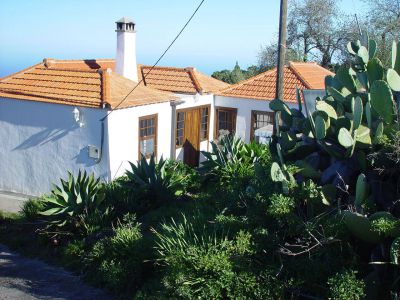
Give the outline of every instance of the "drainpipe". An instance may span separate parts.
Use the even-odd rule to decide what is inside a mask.
[[[175,160],[176,158],[176,125],[177,121],[176,106],[181,104],[185,102],[183,101],[172,101],[170,102],[171,108],[171,138],[170,155],[170,159]]]

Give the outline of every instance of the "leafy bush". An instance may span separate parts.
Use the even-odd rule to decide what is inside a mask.
[[[122,176],[112,181],[107,183],[103,183],[101,188],[105,195],[105,202],[108,206],[112,207],[116,217],[121,217],[127,213],[135,211],[137,206],[136,203],[134,190],[126,187],[130,185],[126,176]]]
[[[295,207],[295,203],[293,198],[285,196],[281,194],[273,194],[270,198],[270,204],[267,211],[270,215],[279,219],[280,218],[290,215]]]
[[[281,284],[268,277],[257,276],[249,267],[250,258],[254,253],[252,237],[250,233],[243,231],[239,231],[232,240],[225,235],[205,227],[204,223],[189,222],[184,215],[181,224],[172,219],[170,224],[164,223],[159,231],[154,230],[157,238],[157,244],[156,248],[159,257],[158,262],[165,267],[164,285],[172,296],[188,299],[252,299],[256,298],[263,299],[266,294],[274,295],[276,300],[282,298],[283,288]]]
[[[82,259],[84,257],[85,253],[85,245],[84,241],[80,240],[71,240],[66,246],[63,250],[63,258],[62,260],[66,267],[71,268],[77,270],[81,267]]]
[[[371,221],[371,230],[384,235],[388,236],[398,228],[400,222],[399,219],[397,219],[390,215],[385,215],[372,220]]]
[[[23,203],[22,207],[21,208],[21,213],[23,217],[27,220],[32,222],[35,221],[41,217],[43,216],[39,213],[45,209],[45,204],[43,200],[39,198],[35,199],[30,199]]]
[[[184,194],[191,192],[197,192],[200,187],[200,178],[198,172],[194,169],[187,165],[181,161],[172,160],[168,160],[165,167],[167,175],[171,176],[173,181],[178,181]]]
[[[124,218],[113,231],[112,235],[104,238],[95,243],[87,253],[83,256],[83,261],[86,266],[88,279],[104,287],[121,295],[130,295],[134,294],[143,279],[142,276],[144,259],[150,254],[143,239],[139,223],[136,222],[136,218],[132,215],[126,215]]]
[[[334,300],[357,300],[362,299],[365,295],[364,291],[365,289],[365,284],[363,281],[356,278],[356,272],[352,270],[348,270],[341,273],[336,273],[333,277],[329,278],[328,283],[330,295]]]

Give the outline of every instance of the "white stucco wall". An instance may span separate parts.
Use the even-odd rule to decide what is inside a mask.
[[[156,114],[158,114],[157,143],[157,156],[159,160],[161,157],[169,158],[170,154],[171,132],[171,107],[169,102],[146,105],[123,109],[113,111],[113,113],[109,115],[108,119],[110,163],[111,176],[114,178],[123,175],[126,169],[130,169],[129,162],[136,163],[139,157],[139,144],[138,137],[139,117]]]
[[[67,171],[77,174],[78,170],[82,169],[93,172],[104,180],[109,180],[110,176],[108,164],[107,137],[107,124],[105,124],[104,141],[104,147],[101,161],[97,163],[95,159],[89,158],[87,146],[94,145],[100,149],[101,139],[101,124],[100,119],[104,114],[104,110],[87,108],[81,108],[85,125],[80,128],[73,116],[73,106],[0,98],[0,190],[19,192],[31,195],[39,195],[51,191],[51,183],[59,184],[59,178],[67,178]]]
[[[269,101],[262,100],[258,100],[242,98],[227,97],[221,96],[215,96],[215,107],[224,107],[235,108],[237,109],[236,132],[236,136],[240,137],[244,142],[248,143],[250,142],[251,122],[251,111],[255,110],[262,111],[272,111],[269,107]],[[297,105],[293,104],[287,103],[290,108],[297,108]]]
[[[139,118],[148,115],[158,114],[157,143],[157,158],[170,158],[171,144],[171,125],[172,109],[169,102],[154,104],[116,110],[108,117],[109,145],[111,178],[115,178],[124,174],[125,170],[130,169],[129,162],[136,163],[139,157],[138,148],[138,134]],[[184,102],[177,106],[177,110],[205,105],[210,105],[210,122],[209,137],[212,141],[214,126],[214,99],[213,95],[194,95],[176,94]],[[176,149],[176,159],[183,160],[183,152],[181,148]],[[200,146],[200,150],[208,151],[209,141],[203,141]],[[200,161],[204,159],[201,154]]]

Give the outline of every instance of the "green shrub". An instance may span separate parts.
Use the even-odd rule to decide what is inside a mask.
[[[392,232],[399,226],[400,220],[394,217],[390,218],[386,216],[382,216],[382,217],[375,219],[371,221],[371,230],[387,236]]]
[[[178,182],[182,189],[184,194],[190,192],[197,192],[200,187],[200,177],[197,171],[193,168],[181,161],[171,160],[167,160],[165,169],[167,174],[171,177],[171,181]]]
[[[233,239],[228,239],[227,235],[220,233],[214,229],[205,227],[205,223],[198,224],[196,220],[189,222],[184,215],[182,222],[178,223],[173,219],[170,224],[164,223],[159,231],[154,230],[157,238],[157,244],[156,248],[159,257],[158,262],[165,267],[163,284],[172,296],[187,299],[254,299],[259,293],[264,295],[269,293],[282,295],[283,288],[276,284],[272,286],[264,285],[262,278],[252,271],[249,265],[250,258],[254,253],[252,237],[249,232],[239,231]],[[266,299],[261,297],[258,299]]]
[[[120,260],[116,260],[112,258],[104,258],[100,263],[98,270],[97,276],[99,277],[100,284],[106,288],[117,293],[124,293],[130,284],[130,279],[127,277],[129,270],[126,269],[125,263]]]
[[[143,279],[142,274],[144,270],[143,264],[145,259],[151,255],[151,249],[146,249],[147,245],[143,238],[139,224],[133,215],[126,215],[114,230],[111,236],[104,238],[94,244],[93,246],[84,257],[83,261],[86,266],[87,272],[86,277],[97,284],[102,286],[120,295],[133,295],[139,287]]]
[[[63,250],[63,255],[62,260],[64,265],[69,268],[76,269],[78,270],[81,266],[82,258],[84,257],[85,251],[85,245],[84,241],[80,240],[74,240],[69,242]]]
[[[295,207],[295,202],[293,198],[279,194],[273,194],[270,198],[270,204],[268,208],[268,214],[274,217],[279,218],[285,217],[291,214],[293,211]]]
[[[35,199],[30,199],[23,203],[22,207],[21,208],[21,213],[23,217],[27,220],[31,222],[35,221],[41,217],[44,217],[39,213],[45,209],[45,204],[43,200],[39,198]]]
[[[20,214],[16,213],[9,212],[3,211],[0,210],[0,222],[12,222],[20,219]]]
[[[122,216],[127,213],[135,211],[137,206],[135,199],[135,195],[133,190],[131,188],[127,188],[129,185],[127,176],[122,176],[112,181],[107,183],[103,183],[101,188],[105,194],[105,203],[110,207],[112,207],[115,214],[118,217]]]
[[[357,300],[362,299],[365,295],[364,291],[365,289],[365,282],[356,278],[356,271],[350,270],[343,271],[345,272],[335,274],[334,276],[328,279],[328,283],[330,295],[334,300]]]
[[[127,215],[124,219],[125,223],[121,225],[114,229],[114,235],[110,239],[110,244],[115,254],[123,256],[128,256],[131,250],[135,253],[138,242],[142,239],[142,235],[140,229],[140,224],[136,222],[135,217]]]

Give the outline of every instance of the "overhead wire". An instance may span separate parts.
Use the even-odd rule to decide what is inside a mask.
[[[132,93],[146,78],[157,65],[170,49],[180,36],[192,20],[199,10],[205,1],[206,0],[202,0],[197,7],[185,24],[169,45],[157,60],[146,74],[143,74],[143,77],[121,101],[106,114],[106,116],[99,120],[102,122],[104,122],[112,112],[120,107]]]

